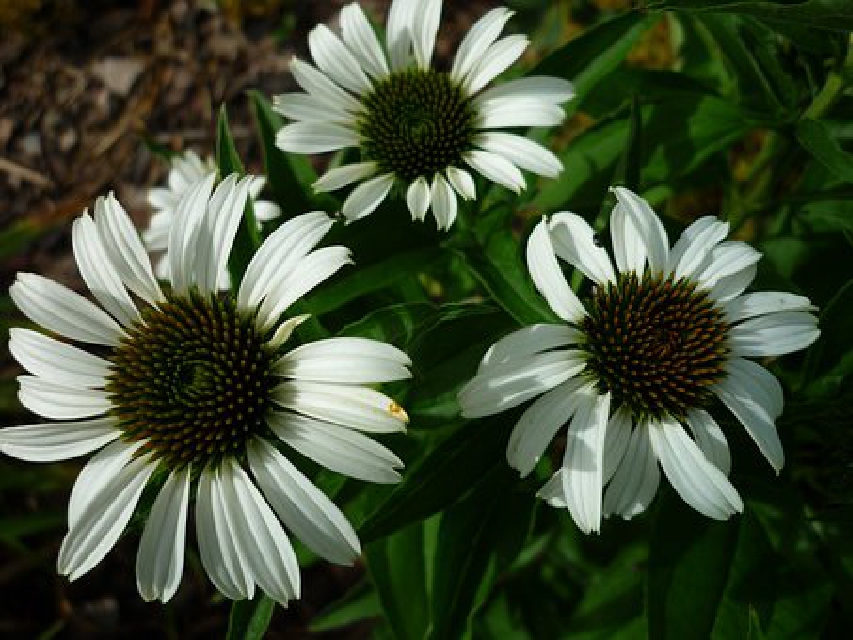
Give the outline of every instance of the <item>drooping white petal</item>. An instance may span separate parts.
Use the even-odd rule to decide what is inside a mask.
[[[768,393],[767,382],[751,382],[743,376],[731,375],[715,386],[714,390],[717,395],[741,423],[756,443],[764,456],[778,473],[784,464],[784,453],[774,421],[778,415],[778,398],[775,393]]]
[[[579,270],[596,283],[603,286],[609,283],[615,283],[616,278],[610,258],[606,251],[596,243],[595,232],[585,220],[576,214],[565,212],[559,212],[552,216],[549,223],[551,239],[556,255]]]
[[[512,97],[528,101],[539,101],[559,105],[573,98],[575,94],[573,86],[570,82],[564,79],[550,76],[525,76],[489,88],[478,95],[475,99],[475,104],[480,104],[504,97]]]
[[[527,358],[489,366],[481,371],[460,390],[458,399],[464,418],[474,418],[495,414],[520,404],[567,381],[585,368],[585,356],[576,350],[561,350],[532,355]]]
[[[507,448],[506,455],[509,465],[519,471],[521,477],[527,476],[533,469],[551,441],[560,428],[567,424],[583,400],[582,386],[584,381],[572,379],[563,383],[544,394],[526,409],[511,433]]]
[[[250,467],[264,495],[278,516],[292,533],[314,552],[332,562],[343,565],[352,565],[361,552],[360,542],[352,526],[340,510],[323,493],[271,444],[260,438],[254,438],[247,447]]]
[[[442,0],[421,0],[415,10],[414,20],[411,26],[412,43],[416,62],[421,69],[429,69],[440,21],[440,17],[442,5]]]
[[[122,432],[117,428],[115,418],[103,417],[90,420],[13,426],[0,429],[0,452],[29,462],[50,462],[69,459],[91,453],[118,438]]]
[[[565,112],[561,106],[553,103],[523,96],[506,95],[501,97],[484,100],[479,103],[479,111],[478,129],[494,129],[518,127],[549,127],[558,125],[565,119]]]
[[[755,357],[778,356],[804,349],[812,344],[820,335],[816,316],[810,313],[801,311],[784,311],[752,318],[733,326],[729,332],[728,343],[733,353],[740,356]]]
[[[742,294],[745,290],[753,281],[757,273],[757,264],[753,264],[731,275],[720,278],[709,292],[709,296],[718,303],[724,303]]]
[[[577,323],[585,316],[586,312],[576,295],[571,289],[557,261],[551,241],[547,220],[543,218],[536,226],[528,241],[526,255],[528,269],[537,288],[557,315],[568,322]]]
[[[699,276],[699,280],[705,288],[711,288],[722,279],[739,273],[755,265],[761,259],[761,253],[745,242],[735,241],[727,241],[719,244],[712,250],[710,263]]]
[[[408,208],[414,220],[422,221],[431,203],[431,195],[429,185],[424,177],[419,177],[411,183],[407,190],[406,199]]]
[[[314,61],[321,70],[338,85],[355,93],[361,94],[370,90],[372,85],[356,59],[340,39],[325,24],[318,24],[308,34],[309,49]]]
[[[567,476],[568,472],[566,468],[560,467],[542,487],[537,491],[536,496],[545,501],[551,506],[557,508],[567,508],[568,504],[567,493],[568,495]]]
[[[565,346],[579,343],[583,338],[583,334],[575,328],[564,325],[537,324],[519,329],[503,337],[490,347],[484,356],[478,369],[478,373],[483,373],[494,365],[511,362],[518,362],[538,353]]]
[[[62,285],[37,274],[19,273],[15,282],[10,288],[10,296],[20,310],[32,321],[48,330],[70,339],[109,346],[117,345],[123,334],[123,330],[117,322],[105,312],[85,298]]]
[[[127,288],[152,305],[163,299],[163,294],[153,272],[151,263],[134,224],[124,209],[111,192],[106,198],[97,200],[94,209],[94,220],[99,232],[100,237],[111,263],[118,273]]]
[[[503,186],[516,193],[520,193],[525,188],[526,184],[523,176],[518,168],[503,157],[494,153],[480,150],[472,150],[463,154],[463,159],[467,164],[490,180]]]
[[[51,382],[68,386],[87,388],[104,388],[111,364],[107,361],[76,347],[61,342],[35,331],[19,328],[11,328],[10,333],[9,352],[30,373]]]
[[[107,255],[94,222],[87,213],[74,220],[72,227],[72,250],[81,275],[88,288],[105,309],[124,326],[129,327],[139,319],[139,313]]]
[[[613,413],[607,425],[604,443],[604,451],[602,463],[602,483],[606,484],[614,475],[628,448],[632,430],[632,421],[631,412],[626,406],[622,406]]]
[[[604,443],[610,404],[610,394],[598,395],[593,384],[577,391],[577,407],[569,427],[565,454],[562,467],[566,469],[565,481],[567,505],[574,521],[584,533],[596,532],[600,531],[603,482],[603,465]]]
[[[322,103],[336,110],[357,113],[361,110],[361,105],[356,98],[336,84],[326,75],[306,62],[294,57],[291,61],[290,66],[291,73],[299,86]]]
[[[457,82],[462,82],[484,56],[489,47],[493,44],[514,12],[502,7],[498,7],[489,11],[473,24],[459,45],[452,65],[451,76]]]
[[[254,255],[246,270],[238,292],[238,307],[244,310],[254,309],[264,298],[279,279],[287,278],[332,227],[333,221],[326,213],[316,211],[297,216],[286,222],[268,237]]]
[[[319,284],[330,277],[345,265],[353,263],[348,249],[341,246],[332,246],[313,251],[305,257],[295,270],[272,285],[259,309],[256,322],[264,330],[270,329],[278,320],[281,314],[286,311],[289,307]]]
[[[730,452],[725,434],[713,419],[706,411],[699,409],[694,409],[687,412],[687,423],[693,434],[697,445],[706,458],[724,474],[728,475],[731,468]]]
[[[456,195],[449,183],[444,178],[441,174],[436,173],[433,180],[431,191],[431,201],[433,213],[436,219],[437,226],[439,230],[448,230],[452,225],[456,218],[458,206]]]
[[[347,384],[372,384],[404,379],[412,377],[407,367],[412,364],[407,355],[392,345],[369,339],[350,337],[337,337],[305,344],[291,351],[275,362],[274,369],[278,375],[303,380]]]
[[[190,466],[171,472],[153,504],[139,544],[136,563],[137,588],[144,601],[160,600],[165,603],[173,597],[179,586],[183,572],[185,539],[190,486]]]
[[[645,424],[637,424],[634,429],[626,452],[605,492],[602,507],[605,515],[616,514],[627,520],[645,511],[655,495],[659,484],[660,474],[657,460],[649,441],[649,427]]]
[[[737,491],[731,484],[725,474],[707,460],[696,444],[678,423],[673,421],[664,421],[660,423],[653,422],[648,425],[650,440],[653,448],[669,481],[683,500],[705,516],[718,520],[727,520],[732,514],[743,511],[743,503]]]
[[[380,79],[388,75],[389,70],[385,55],[373,29],[359,4],[351,3],[341,9],[340,18],[342,37],[344,42],[366,72],[375,78]]]
[[[269,417],[269,425],[278,437],[302,455],[335,472],[365,481],[379,483],[395,483],[400,481],[400,474],[395,470],[403,468],[403,462],[390,450],[363,434],[341,426],[292,413],[273,412]]]
[[[468,172],[463,169],[451,166],[446,169],[445,174],[448,181],[462,198],[466,200],[472,200],[476,198],[476,189],[473,178]]]
[[[728,377],[732,379],[732,383],[758,396],[761,404],[765,407],[772,418],[777,418],[783,413],[784,397],[782,386],[777,378],[758,363],[738,357],[729,360],[726,368]]]
[[[381,204],[388,194],[394,182],[394,174],[383,174],[357,186],[343,203],[342,213],[347,220],[352,221],[360,219],[369,215]]]
[[[91,500],[75,522],[69,523],[70,528],[61,545],[58,558],[58,573],[68,575],[70,580],[75,580],[97,565],[116,543],[133,514],[137,503],[148,480],[157,465],[149,454],[132,460],[112,477]]]
[[[756,292],[743,295],[731,300],[723,305],[728,321],[733,324],[749,318],[786,311],[794,311],[813,312],[817,311],[817,307],[813,305],[807,297],[783,292]]]
[[[411,59],[412,39],[412,29],[417,9],[417,0],[393,0],[390,7],[386,24],[386,36],[391,70],[396,71],[406,67]]]
[[[483,132],[474,137],[473,142],[485,150],[500,155],[518,167],[536,174],[552,178],[558,177],[563,168],[562,163],[556,155],[541,145],[523,136],[501,132]]]
[[[328,192],[336,190],[353,183],[363,180],[372,176],[378,171],[378,163],[371,161],[349,164],[329,170],[313,183],[313,187],[316,192]]]
[[[519,59],[526,49],[530,42],[526,36],[519,34],[513,34],[498,40],[491,44],[473,68],[465,80],[468,90],[473,94],[478,92]]]
[[[696,279],[709,264],[714,248],[727,237],[730,225],[711,216],[705,216],[694,221],[682,234],[670,252],[668,270],[673,273],[675,280],[683,278]]]
[[[635,225],[623,206],[617,203],[611,213],[610,224],[611,237],[616,268],[621,273],[633,272],[639,275],[643,273],[647,257],[646,247]]]
[[[361,431],[378,433],[404,432],[408,417],[404,410],[393,400],[380,392],[365,387],[292,380],[282,382],[271,391],[272,400],[282,407],[315,418]]]
[[[354,123],[354,115],[337,105],[323,102],[317,97],[311,94],[298,92],[276,95],[273,99],[273,110],[290,120],[301,121],[326,122],[345,125]]]
[[[359,134],[354,128],[341,124],[328,122],[306,121],[298,121],[281,127],[276,136],[276,144],[278,148],[286,152],[291,152],[307,154],[330,152],[349,147],[357,147],[360,142]]]
[[[34,376],[18,376],[20,387],[18,397],[22,404],[29,410],[44,417],[55,419],[79,419],[97,416],[105,413],[112,405],[106,392],[102,390],[66,386]]]
[[[227,459],[222,462],[218,471],[221,481],[223,503],[239,556],[248,566],[258,586],[273,599],[282,604],[299,597],[301,589],[299,568],[296,557],[288,537],[272,510],[247,474],[234,459]]]
[[[168,252],[170,278],[174,289],[180,293],[185,293],[195,280],[195,261],[197,257],[195,251],[204,215],[207,211],[215,180],[215,174],[211,174],[191,187],[182,197],[175,212],[175,221],[170,230]]]
[[[646,248],[648,265],[652,272],[668,275],[669,244],[666,232],[658,216],[644,199],[624,187],[614,187],[613,191],[626,214],[631,217],[633,223]]]

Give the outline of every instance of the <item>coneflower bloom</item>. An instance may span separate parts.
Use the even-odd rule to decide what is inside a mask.
[[[397,184],[404,196],[413,219],[422,220],[431,207],[439,229],[449,229],[457,214],[457,194],[466,200],[476,198],[471,169],[517,193],[526,186],[521,169],[549,177],[557,177],[563,166],[553,153],[522,135],[499,130],[557,126],[565,117],[561,105],[573,96],[572,84],[559,78],[541,76],[520,78],[490,88],[486,87],[522,55],[530,41],[523,35],[499,36],[513,13],[505,8],[493,9],[476,22],[462,40],[449,71],[434,69],[431,64],[442,10],[442,0],[394,0],[389,11],[383,47],[358,3],[348,4],[340,13],[341,37],[322,24],[309,33],[309,48],[316,67],[294,58],[291,73],[304,92],[276,96],[273,106],[292,122],[279,131],[276,144],[285,151],[299,153],[321,153],[357,147],[360,161],[328,170],[313,186],[324,193],[360,182],[346,199],[341,212],[352,221],[373,212]]]
[[[174,224],[175,213],[179,202],[189,189],[208,176],[217,174],[217,168],[214,158],[209,156],[202,160],[194,150],[188,150],[171,158],[171,166],[167,179],[167,186],[150,188],[148,195],[148,201],[154,211],[148,227],[142,234],[146,247],[151,252],[164,254],[155,262],[154,271],[158,278],[168,279],[168,270],[169,260],[167,254],[170,231]],[[275,219],[281,214],[280,207],[273,202],[258,199],[266,181],[263,176],[251,176],[249,192],[253,202],[253,210],[258,224]],[[218,280],[218,288],[225,289],[230,288],[230,279],[227,269],[223,269]]]
[[[181,581],[188,513],[194,497],[195,529],[202,563],[213,584],[229,599],[253,598],[256,586],[281,603],[300,597],[300,574],[285,527],[315,552],[335,563],[350,564],[360,552],[359,539],[341,511],[299,471],[286,453],[291,449],[334,471],[371,482],[396,483],[401,462],[391,451],[364,434],[402,432],[408,419],[400,405],[368,385],[409,377],[409,357],[388,344],[361,338],[331,338],[284,348],[304,316],[286,316],[291,304],[350,261],[348,249],[338,246],[314,249],[334,223],[324,212],[294,217],[267,238],[252,259],[236,292],[218,292],[216,282],[228,258],[253,179],[227,176],[215,190],[213,174],[189,189],[176,206],[176,222],[169,234],[169,285],[161,288],[130,219],[114,199],[98,199],[92,217],[85,212],[73,225],[73,250],[83,279],[100,306],[54,281],[35,274],[19,273],[10,294],[22,312],[52,335],[27,329],[12,329],[10,351],[29,373],[19,378],[23,406],[52,422],[0,429],[0,452],[39,463],[95,453],[75,481],[69,504],[68,530],[59,552],[58,571],[74,580],[96,566],[115,544],[128,523],[149,480],[156,478],[156,494],[138,549],[136,572],[139,591],[145,600],[170,600]],[[84,350],[70,341],[91,345]]]
[[[809,346],[819,335],[813,306],[806,297],[777,292],[743,293],[755,276],[760,253],[742,241],[726,241],[729,224],[708,216],[691,223],[671,249],[661,221],[644,200],[623,187],[614,189],[618,202],[609,220],[614,261],[598,243],[591,227],[581,217],[564,211],[538,223],[526,247],[528,268],[537,288],[564,324],[538,324],[514,332],[490,347],[475,376],[458,395],[465,417],[489,416],[542,395],[525,410],[511,436],[506,455],[511,466],[527,476],[562,426],[569,424],[562,466],[538,494],[552,505],[566,507],[583,532],[598,531],[602,513],[629,518],[644,511],[656,493],[660,478],[659,465],[681,498],[710,518],[725,519],[742,509],[742,500],[728,479],[730,455],[726,437],[709,412],[719,400],[737,418],[778,473],[785,459],[775,423],[783,408],[782,388],[775,377],[751,358],[783,355]],[[589,279],[593,285],[584,305],[569,286],[558,262],[559,257]]]

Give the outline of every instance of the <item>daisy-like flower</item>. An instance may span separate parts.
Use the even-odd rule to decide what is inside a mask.
[[[462,41],[449,71],[439,71],[431,66],[442,6],[441,0],[393,0],[388,16],[384,48],[358,4],[347,5],[340,13],[341,37],[322,24],[309,33],[309,47],[316,67],[295,58],[290,66],[295,79],[305,92],[276,96],[273,106],[293,122],[279,130],[276,144],[286,152],[321,153],[352,147],[360,149],[360,161],[331,169],[314,184],[316,191],[329,192],[361,181],[343,203],[342,212],[349,221],[368,215],[378,207],[396,184],[402,189],[412,218],[421,221],[431,207],[439,229],[449,229],[457,214],[457,194],[467,200],[476,196],[470,168],[518,193],[526,184],[520,169],[555,178],[563,168],[558,158],[544,147],[520,135],[498,131],[505,128],[547,127],[559,124],[565,116],[561,105],[573,96],[572,85],[563,79],[542,76],[522,78],[487,89],[489,83],[521,57],[529,42],[523,34],[498,37],[513,13],[506,8],[494,8],[474,24]]]
[[[601,516],[616,513],[627,519],[644,511],[654,497],[660,480],[659,465],[680,496],[701,514],[722,520],[743,509],[741,498],[728,479],[730,456],[726,437],[708,411],[718,398],[737,418],[778,473],[785,459],[775,423],[783,408],[782,388],[774,376],[750,358],[782,355],[808,347],[820,334],[808,298],[781,292],[743,293],[755,276],[760,253],[741,241],[726,241],[728,224],[708,216],[691,223],[671,249],[662,223],[644,199],[623,188],[614,189],[618,202],[609,221],[615,263],[598,243],[591,227],[581,217],[564,211],[540,222],[529,238],[527,264],[537,288],[564,324],[540,324],[520,329],[491,346],[474,377],[458,395],[464,416],[477,417],[494,414],[539,396],[522,414],[506,449],[508,462],[524,476],[530,473],[556,433],[568,423],[563,464],[538,494],[552,505],[566,507],[583,532],[599,531]],[[589,297],[583,305],[568,284],[559,266],[558,257],[577,269],[593,283]]]
[[[192,187],[208,176],[217,174],[217,168],[214,158],[209,156],[202,160],[195,151],[189,150],[172,158],[166,187],[155,187],[149,190],[148,201],[154,211],[147,230],[143,233],[143,241],[150,252],[166,252],[168,248],[170,231],[174,225],[176,210],[181,199]],[[280,217],[281,210],[275,203],[258,199],[266,181],[263,176],[250,176],[249,192],[253,202],[253,210],[258,224]],[[168,279],[169,257],[164,253],[155,264],[155,274],[162,279]],[[218,288],[225,289],[230,288],[230,276],[224,267],[218,279]]]
[[[34,462],[61,460],[100,450],[89,460],[75,482],[69,502],[68,531],[59,551],[58,571],[74,580],[94,568],[115,544],[128,523],[149,480],[154,476],[157,493],[141,538],[136,565],[138,589],[144,599],[169,601],[181,581],[188,513],[194,496],[195,529],[202,563],[213,584],[229,599],[253,598],[256,586],[282,604],[300,596],[300,574],[285,527],[316,553],[335,563],[350,564],[360,552],[359,539],[343,514],[283,453],[284,445],[334,471],[370,482],[396,483],[401,462],[392,452],[364,434],[404,432],[407,418],[400,405],[367,385],[410,377],[408,356],[388,344],[361,338],[332,338],[283,349],[293,330],[305,317],[286,317],[286,310],[300,297],[350,261],[346,247],[314,248],[334,223],[326,214],[317,212],[296,217],[271,234],[255,254],[236,293],[216,291],[216,279],[226,262],[250,191],[251,179],[226,178],[213,192],[213,175],[190,188],[176,208],[177,221],[169,236],[170,284],[162,289],[129,218],[113,197],[97,201],[93,218],[84,213],[73,225],[73,249],[82,277],[100,306],[59,284],[36,274],[20,273],[10,290],[14,302],[31,320],[53,334],[92,346],[85,350],[35,330],[12,329],[10,351],[30,374],[19,377],[21,404],[42,417],[59,421],[0,429],[0,452]]]

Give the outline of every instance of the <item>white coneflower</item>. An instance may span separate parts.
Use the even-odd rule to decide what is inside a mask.
[[[155,187],[149,190],[148,201],[154,211],[147,230],[143,231],[143,241],[150,252],[165,252],[168,248],[169,234],[174,222],[177,206],[181,199],[191,187],[208,176],[217,174],[217,168],[214,158],[209,156],[203,160],[192,149],[171,158],[171,167],[167,180],[168,187]],[[258,223],[267,222],[281,215],[281,210],[275,203],[258,199],[266,181],[263,176],[251,176],[249,192],[253,202],[253,210]],[[164,254],[155,264],[155,274],[162,279],[168,279],[169,257]],[[225,289],[230,288],[230,278],[226,268],[218,278],[218,288]]]
[[[84,213],[73,225],[73,250],[84,281],[101,306],[40,275],[20,273],[10,290],[14,302],[32,321],[68,340],[93,344],[88,351],[29,329],[12,329],[10,351],[31,375],[20,376],[20,400],[26,408],[54,422],[0,429],[0,451],[22,459],[41,462],[66,459],[100,450],[85,466],[74,485],[69,504],[69,530],[59,551],[58,570],[74,580],[96,566],[120,537],[154,471],[164,477],[143,532],[137,556],[137,586],[144,599],[170,600],[181,580],[188,509],[194,494],[196,533],[203,567],[216,587],[230,599],[252,598],[256,586],[281,603],[300,596],[300,575],[293,549],[281,522],[315,552],[333,562],[348,564],[360,553],[359,539],[341,511],[301,473],[283,451],[285,445],[330,469],[365,481],[396,483],[401,460],[365,434],[405,431],[406,413],[393,400],[366,385],[407,378],[410,361],[404,353],[387,344],[361,338],[332,338],[283,349],[293,330],[305,317],[283,316],[295,301],[350,261],[349,250],[340,246],[314,249],[334,223],[320,212],[297,216],[270,235],[255,254],[236,293],[216,291],[216,279],[227,260],[248,196],[252,178],[227,177],[214,191],[212,174],[190,189],[177,206],[177,220],[169,235],[170,286],[162,290],[130,219],[113,197],[98,200],[93,218]]]
[[[548,150],[523,136],[496,130],[559,125],[565,116],[561,105],[573,96],[572,84],[562,79],[542,76],[521,78],[487,89],[487,85],[520,57],[529,43],[524,35],[498,37],[513,13],[506,8],[494,8],[475,23],[462,41],[449,72],[430,67],[443,3],[439,0],[393,0],[386,25],[386,47],[382,46],[358,3],[345,6],[340,14],[341,38],[324,25],[316,26],[309,35],[309,48],[317,68],[295,58],[291,64],[292,74],[304,92],[276,96],[274,107],[293,122],[279,130],[277,144],[285,152],[321,153],[352,147],[360,149],[361,161],[331,169],[314,184],[316,191],[332,191],[363,180],[343,202],[343,215],[353,221],[375,210],[396,184],[402,186],[413,219],[422,220],[431,207],[439,229],[449,229],[457,215],[457,194],[467,200],[476,196],[470,168],[518,193],[526,185],[520,169],[553,178],[563,169],[560,160]]]
[[[562,212],[540,222],[530,237],[527,250],[528,267],[535,284],[564,325],[541,324],[520,329],[491,346],[474,377],[458,396],[465,417],[488,416],[541,395],[523,414],[512,433],[506,454],[510,465],[528,475],[559,429],[568,422],[568,435],[562,466],[539,493],[553,505],[567,507],[583,532],[598,531],[602,512],[629,518],[642,512],[653,499],[659,483],[659,464],[682,499],[710,518],[723,519],[742,510],[742,501],[727,477],[731,460],[725,435],[707,410],[716,397],[732,411],[776,471],[783,466],[783,450],[774,424],[784,407],[781,385],[764,367],[746,358],[780,355],[805,348],[817,339],[819,332],[813,306],[807,298],[781,292],[742,293],[754,278],[760,253],[743,242],[725,241],[729,224],[706,216],[689,225],[672,249],[660,220],[643,199],[624,188],[614,189],[618,202],[609,221],[615,262],[597,243],[592,228],[578,215]],[[584,306],[569,286],[556,259],[560,257],[594,283]]]

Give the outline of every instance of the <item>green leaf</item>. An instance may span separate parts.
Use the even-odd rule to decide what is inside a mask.
[[[671,10],[698,12],[713,12],[732,13],[754,16],[772,25],[806,27],[834,31],[853,31],[853,5],[847,0],[808,0],[797,2],[783,2],[732,0],[656,0],[648,4],[650,9]]]
[[[263,640],[272,618],[275,607],[275,602],[263,593],[250,600],[235,601],[232,605],[227,635],[227,640]]]
[[[382,609],[377,592],[367,583],[362,583],[355,588],[342,599],[313,617],[309,625],[309,631],[316,633],[333,630],[382,615]]]
[[[804,119],[798,123],[796,131],[797,138],[800,143],[816,160],[822,164],[837,178],[848,183],[853,183],[853,155],[843,151],[833,136],[828,126],[819,120]]]

